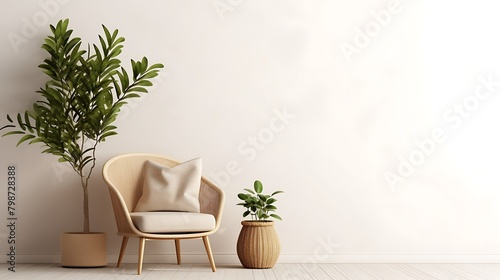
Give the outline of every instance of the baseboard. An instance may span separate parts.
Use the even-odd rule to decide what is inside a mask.
[[[291,255],[281,254],[278,263],[500,263],[500,255],[495,254],[481,255],[319,255]],[[16,255],[16,263],[59,263],[60,259],[59,255]],[[171,254],[157,255],[150,255],[146,254],[144,257],[144,263],[176,263],[176,256]],[[215,262],[219,264],[240,264],[237,255],[233,254],[214,254]],[[182,259],[183,263],[204,263],[208,262],[207,256],[203,254],[183,254]],[[137,255],[127,254],[122,261],[125,263],[137,263]],[[108,263],[116,263],[118,255],[108,255]],[[7,263],[7,256],[4,255],[0,257],[0,263]]]
[[[397,255],[386,254],[382,255],[364,255],[355,254],[351,255],[281,255],[278,262],[285,263],[500,263],[500,254],[475,255],[471,254],[465,255],[411,255],[413,254]]]

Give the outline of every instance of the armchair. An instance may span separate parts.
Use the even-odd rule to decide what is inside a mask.
[[[212,269],[215,273],[216,268],[211,249],[208,236],[216,232],[220,225],[224,201],[224,194],[222,190],[205,178],[201,177],[201,184],[199,193],[200,213],[166,212],[171,218],[160,216],[163,212],[148,212],[141,218],[150,219],[148,224],[163,227],[162,232],[149,232],[141,231],[137,225],[137,213],[132,213],[142,194],[142,168],[145,162],[149,160],[172,168],[180,163],[164,156],[149,154],[134,153],[120,155],[109,159],[103,167],[103,177],[108,186],[118,230],[117,234],[123,237],[117,265],[118,268],[122,261],[127,244],[130,237],[139,238],[138,267],[137,273],[141,275],[145,244],[146,240],[174,240],[176,249],[177,263],[181,264],[180,239],[202,238],[205,248]],[[209,229],[206,225],[198,227],[197,221],[203,220],[203,215],[211,214],[215,220],[215,224],[211,224]],[[170,224],[177,224],[175,229],[169,230]],[[188,217],[179,215],[192,215]],[[186,231],[181,230],[185,227]]]

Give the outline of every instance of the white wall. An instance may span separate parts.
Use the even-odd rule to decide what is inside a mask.
[[[204,174],[224,188],[227,198],[221,231],[211,238],[216,261],[236,263],[235,248],[242,212],[236,205],[236,194],[259,178],[269,190],[281,189],[285,191],[277,205],[284,220],[276,225],[282,241],[281,262],[418,261],[500,261],[500,218],[497,163],[500,155],[498,125],[500,100],[498,96],[500,75],[497,5],[490,1],[412,1],[408,0],[306,1],[228,1],[114,1],[42,0],[4,3],[1,10],[0,41],[0,115],[26,110],[37,97],[36,91],[46,79],[37,67],[46,55],[39,46],[48,32],[48,24],[70,17],[70,27],[86,42],[95,42],[103,24],[112,29],[117,28],[126,39],[123,61],[144,56],[166,66],[149,95],[130,104],[117,123],[120,134],[100,146],[98,168],[92,180],[92,230],[109,232],[110,263],[114,261],[119,248],[109,197],[100,174],[101,165],[110,157],[124,152],[150,152],[168,155],[183,161],[201,155],[204,160]],[[18,169],[17,228],[19,261],[57,262],[59,232],[81,230],[80,192],[76,176],[49,155],[41,155],[39,145],[15,148],[16,138],[0,138],[0,181],[6,187],[7,164],[16,164]],[[148,247],[146,261],[163,261],[161,254],[173,254],[173,244],[156,244]],[[192,259],[205,262],[201,242],[187,241],[183,251]],[[7,254],[7,226],[0,226],[0,260]],[[0,196],[0,222],[6,224],[6,191],[3,187]],[[127,260],[135,262],[134,244],[129,247]],[[227,165],[239,165],[235,170],[228,170]]]

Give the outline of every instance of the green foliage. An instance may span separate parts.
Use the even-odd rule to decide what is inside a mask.
[[[248,193],[239,193],[237,197],[243,201],[243,202],[236,204],[242,206],[246,208],[246,210],[243,214],[243,217],[251,216],[253,220],[262,221],[266,220],[270,218],[274,218],[279,220],[283,220],[279,215],[269,212],[275,212],[278,208],[273,204],[277,201],[274,197],[276,194],[283,193],[283,191],[275,191],[270,195],[266,195],[262,194],[263,190],[263,185],[258,179],[254,183],[254,190],[248,189],[243,189]]]
[[[43,153],[53,154],[58,157],[60,162],[68,162],[82,179],[82,185],[86,190],[88,179],[95,165],[97,144],[116,134],[117,127],[113,125],[122,107],[131,98],[137,98],[143,93],[147,93],[146,87],[151,86],[151,79],[157,76],[162,64],[154,64],[150,66],[146,57],[138,61],[131,60],[132,76],[122,67],[118,56],[122,51],[124,38],[118,36],[118,29],[111,32],[103,25],[104,36],[99,35],[99,44],[88,45],[86,50],[82,48],[82,39],[73,36],[73,30],[68,29],[69,19],[58,21],[56,26],[50,25],[51,34],[45,38],[42,47],[50,55],[39,66],[50,79],[38,92],[42,99],[34,103],[31,110],[17,114],[16,118],[7,115],[8,124],[0,129],[10,130],[3,135],[21,135],[17,145],[25,142],[29,144],[42,143],[44,147]]]
[[[83,146],[87,140],[92,140],[96,143],[104,141],[110,136],[116,135],[116,126],[112,125],[120,111],[121,107],[127,103],[127,99],[139,97],[139,93],[147,93],[146,87],[153,85],[149,80],[158,75],[158,69],[164,66],[160,64],[155,64],[149,67],[147,57],[138,62],[132,60],[133,75],[131,80],[126,70],[122,67],[118,55],[122,52],[124,37],[118,37],[118,29],[112,33],[103,25],[105,37],[99,36],[100,45],[89,46],[87,51],[81,49],[81,39],[77,37],[72,38],[73,31],[68,29],[69,19],[59,21],[56,26],[50,26],[53,35],[47,37],[42,47],[50,54],[50,58],[45,59],[39,66],[51,79],[38,91],[44,100],[38,101],[33,105],[33,109],[17,116],[17,125],[9,115],[7,119],[11,124],[1,128],[19,128],[3,135],[19,134],[24,136],[19,140],[18,145],[26,141],[30,144],[41,142],[46,146],[44,153],[48,153],[58,156],[60,161],[69,162],[77,172],[96,159],[91,155],[95,150],[95,146],[85,149]]]

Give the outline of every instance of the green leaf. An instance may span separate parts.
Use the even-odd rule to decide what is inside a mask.
[[[26,134],[24,131],[10,131],[12,132],[8,132],[2,135],[3,136],[11,135]]]
[[[103,37],[99,35],[98,37],[100,41],[101,47],[105,56],[108,56],[108,49],[106,43],[103,38]]]
[[[102,131],[102,133],[117,129],[117,127],[112,125],[108,125],[110,126],[106,126]]]
[[[115,41],[116,38],[118,34],[118,29],[115,29],[112,36],[111,41]]]
[[[147,69],[148,63],[148,59],[145,57],[142,58],[141,67],[141,72],[145,72]]]
[[[272,198],[268,198],[266,202],[267,204],[271,204],[277,201],[276,199]]]
[[[135,81],[139,75],[140,71],[138,64],[139,63],[137,63],[133,60],[131,60],[131,64],[133,72],[133,77]]]
[[[102,25],[102,27],[104,31],[108,45],[111,45],[112,41],[113,40],[111,35],[108,29],[105,25]]]
[[[114,38],[114,42],[110,47],[110,48],[114,48],[125,41],[125,38],[121,37],[115,40]],[[118,30],[115,30],[116,36],[115,34],[112,36],[115,36],[115,38],[118,33]]]
[[[72,49],[74,54],[76,50],[77,52],[79,47],[80,38],[76,37],[78,38],[73,38],[65,47],[64,49],[66,53],[69,53]],[[76,48],[76,49],[73,48],[77,47]]]
[[[158,76],[158,72],[156,71],[153,71],[149,72],[145,74],[140,78],[142,79],[151,79],[157,76]]]
[[[122,53],[122,46],[118,46],[116,47],[111,51],[110,56],[111,57],[115,57]]]
[[[44,141],[44,139],[42,138],[36,138],[29,142],[30,145],[36,143],[41,143],[39,142],[43,143]]]
[[[135,98],[139,98],[140,96],[139,94],[133,93],[128,93],[124,99]]]
[[[29,111],[25,111],[25,115],[24,117],[26,125],[27,128],[30,133],[34,133],[34,131],[31,125],[29,118],[30,118],[28,112]]]
[[[255,194],[255,192],[253,190],[246,188],[244,190],[250,193]]]
[[[246,210],[243,214],[243,217],[247,217],[251,212],[247,210],[247,212]]]
[[[121,98],[122,92],[121,88],[114,77],[112,77],[112,79],[114,87],[116,93],[117,99]]]
[[[152,82],[151,82],[148,80],[140,80],[138,81],[133,85],[146,87],[148,86],[152,86],[153,85]]]
[[[239,198],[242,200],[246,200],[248,196],[248,195],[243,193],[239,193],[238,195],[238,199]]]
[[[271,214],[270,216],[279,220],[283,220],[282,219],[279,215],[275,214]]]
[[[141,87],[133,87],[129,89],[129,92],[137,92],[148,93],[148,92],[145,88]],[[136,96],[139,97],[139,95]]]
[[[105,133],[99,137],[98,142],[103,141],[105,141],[105,137],[106,138],[110,136],[117,135],[117,133],[113,131],[110,131]]]
[[[159,63],[153,65],[147,70],[150,70],[164,68],[164,65]]]
[[[268,210],[277,210],[277,207],[273,205],[268,205],[263,209]]]
[[[22,120],[21,114],[18,113],[17,116],[17,120],[20,128],[24,131],[26,130],[26,128]]]
[[[258,196],[259,197],[261,201],[265,202],[267,200],[268,196],[264,195],[259,193]]]
[[[66,32],[67,28],[69,24],[69,19],[64,19],[66,20],[60,20],[58,24],[58,26],[61,25],[61,32]]]
[[[254,183],[254,189],[256,192],[257,193],[261,193],[263,191],[263,187],[262,183],[258,180],[257,179]]]
[[[45,39],[44,40],[45,44],[42,45],[42,48],[46,50],[48,52],[52,54],[56,52],[57,50],[57,48],[53,40],[47,38]]]
[[[95,158],[91,156],[86,156],[88,157],[85,157],[81,164],[82,167],[85,166],[90,163],[96,160],[95,159]]]
[[[35,138],[35,136],[30,134],[26,134],[28,135],[23,136],[19,141],[16,146],[18,146],[24,142],[31,139]]]
[[[120,80],[123,92],[124,91],[128,88],[129,84],[129,79],[128,74],[124,68],[122,66],[121,69],[122,73],[118,72],[118,73]]]
[[[271,194],[271,196],[273,196],[277,194],[284,193],[284,191],[276,191]]]

